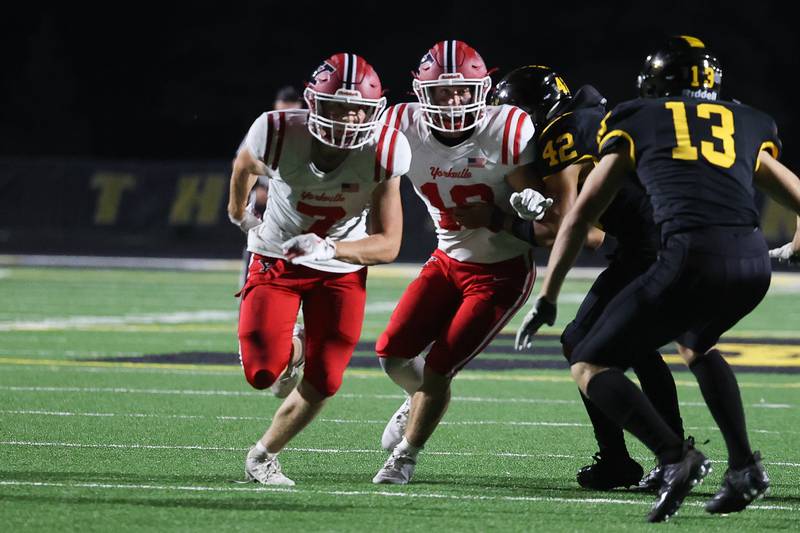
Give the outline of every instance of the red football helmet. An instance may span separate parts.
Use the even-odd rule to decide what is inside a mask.
[[[421,59],[419,69],[413,82],[413,88],[423,110],[423,122],[432,129],[445,132],[457,132],[466,131],[479,125],[485,115],[486,101],[491,84],[491,80],[484,62],[478,52],[462,41],[449,40],[436,43]]]
[[[313,73],[303,94],[309,109],[308,129],[315,138],[330,146],[346,149],[354,149],[366,144],[378,123],[380,115],[386,104],[386,99],[382,95],[381,83],[376,72],[363,58],[355,54],[338,53],[325,60]]]

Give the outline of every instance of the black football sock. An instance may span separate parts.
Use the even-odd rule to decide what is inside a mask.
[[[730,468],[737,469],[743,467],[751,461],[752,453],[748,439],[744,413],[739,388],[733,371],[718,350],[711,350],[704,355],[697,357],[689,367],[696,377],[705,401],[725,440],[729,456],[728,460]]]
[[[633,369],[639,380],[643,391],[663,419],[681,439],[685,438],[684,429],[679,409],[677,392],[675,383],[672,373],[658,351],[654,351],[638,359]]]
[[[679,461],[683,453],[683,440],[675,434],[659,415],[642,391],[620,371],[616,369],[610,369],[597,374],[589,381],[587,389],[589,398],[611,419],[619,426],[627,430],[635,436],[656,454],[663,465]]]
[[[611,419],[604,414],[603,411],[584,395],[580,393],[584,406],[592,424],[601,455],[607,458],[616,458],[630,456],[626,446],[622,429]]]

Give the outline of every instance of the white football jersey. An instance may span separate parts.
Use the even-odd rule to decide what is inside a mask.
[[[534,125],[526,113],[513,105],[487,106],[485,118],[468,139],[452,148],[440,143],[422,121],[422,111],[418,103],[405,103],[389,107],[381,118],[385,123],[405,134],[414,155],[408,174],[416,192],[423,200],[436,226],[439,248],[455,260],[482,263],[495,263],[521,255],[530,249],[530,245],[503,231],[495,233],[486,228],[470,230],[459,225],[452,216],[453,207],[479,202],[493,203],[507,213],[514,213],[508,200],[513,191],[503,178],[517,167],[534,161],[535,143],[530,142],[534,134]]]
[[[311,164],[310,154],[313,138],[307,127],[308,110],[267,111],[258,117],[249,130],[239,150],[248,149],[252,155],[266,164],[270,185],[264,222],[248,232],[248,251],[269,257],[284,258],[280,245],[290,238],[305,233],[314,233],[340,241],[356,240],[366,237],[366,219],[374,189],[384,180],[405,174],[408,170],[411,158],[408,142],[402,133],[385,125],[378,126],[372,140],[362,147],[351,150],[346,159],[330,173],[323,173]],[[354,272],[364,266],[334,260],[303,263],[309,267],[328,272]]]

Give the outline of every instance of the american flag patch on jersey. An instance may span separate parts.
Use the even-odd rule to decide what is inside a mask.
[[[486,158],[482,157],[468,157],[468,167],[479,168],[484,168],[487,162]]]
[[[353,193],[359,191],[359,184],[357,183],[342,183],[341,187],[341,191],[344,192],[349,192]]]

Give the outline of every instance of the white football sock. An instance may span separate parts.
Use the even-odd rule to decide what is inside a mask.
[[[400,443],[396,446],[395,450],[403,454],[408,455],[415,458],[419,452],[423,447],[417,447],[409,443],[404,436]]]

